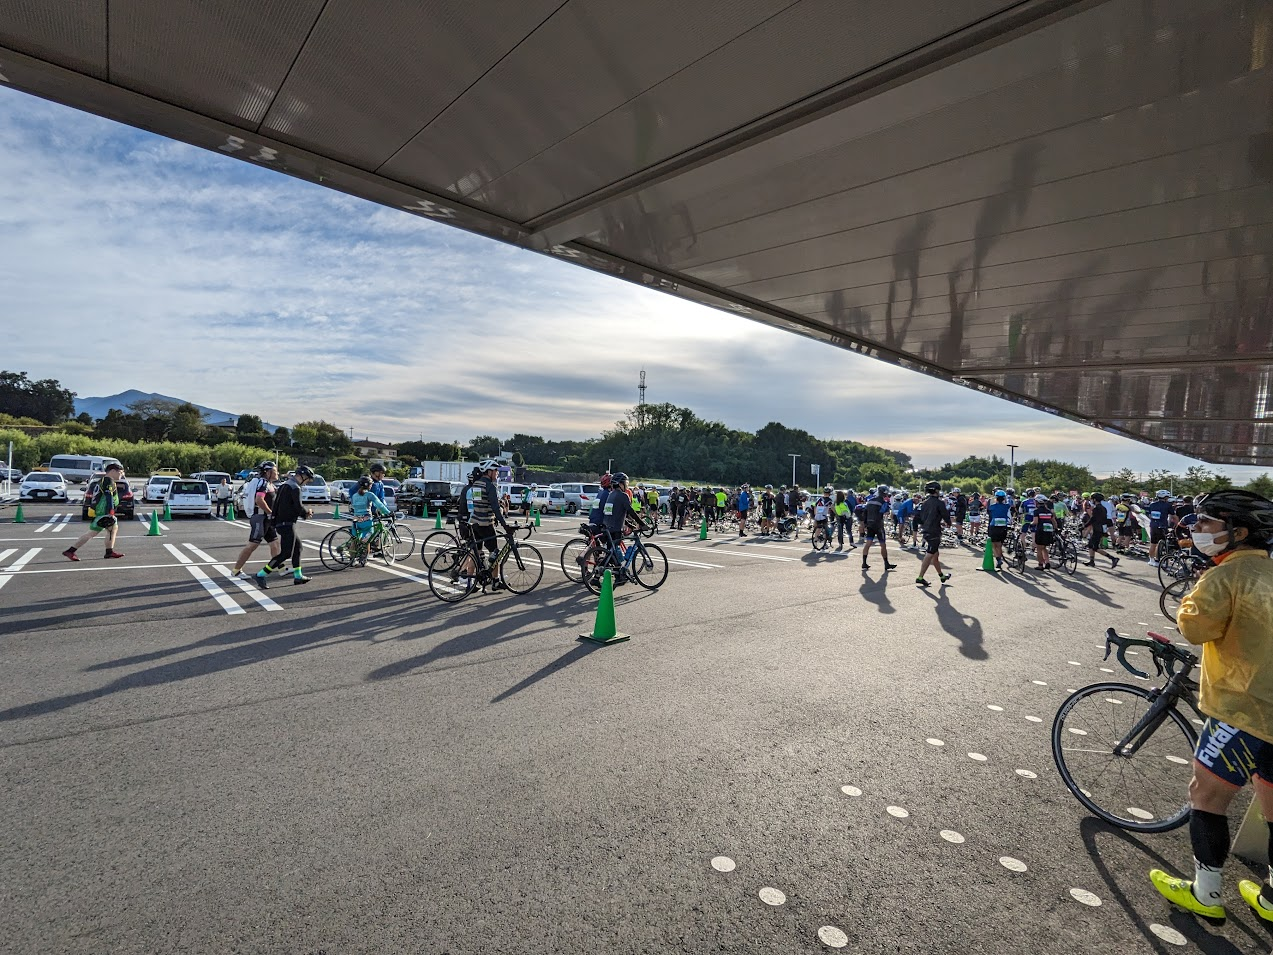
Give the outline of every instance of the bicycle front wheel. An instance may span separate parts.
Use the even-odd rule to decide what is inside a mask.
[[[1192,591],[1197,581],[1192,576],[1170,582],[1160,595],[1159,604],[1161,613],[1174,624],[1176,620],[1176,616],[1181,602],[1186,595]]]
[[[384,543],[392,546],[394,561],[403,561],[408,559],[414,551],[416,543],[415,536],[409,525],[395,523],[391,525],[387,525]]]
[[[583,576],[583,558],[589,546],[589,542],[587,538],[580,537],[569,540],[563,547],[560,556],[560,566],[567,579],[576,583],[582,582]]]
[[[351,530],[347,527],[339,527],[328,533],[320,543],[319,550],[320,560],[325,568],[332,571],[339,571],[351,566],[355,559],[357,551]]]
[[[437,529],[426,535],[420,543],[420,554],[423,565],[427,568],[433,556],[434,552],[446,547],[456,547],[459,543],[458,538],[449,531]]]
[[[500,565],[500,578],[509,591],[518,594],[526,594],[535,588],[542,579],[544,567],[542,555],[533,545],[514,542],[509,554]]]
[[[631,568],[633,577],[637,584],[644,589],[652,591],[658,589],[667,578],[669,566],[664,551],[656,545],[650,544],[641,546],[633,557]]]
[[[1164,832],[1183,825],[1189,818],[1188,784],[1192,773],[1192,756],[1198,736],[1183,714],[1169,706],[1146,720],[1158,700],[1157,692],[1127,684],[1110,682],[1095,684],[1079,689],[1062,703],[1053,723],[1052,742],[1054,761],[1066,786],[1085,807],[1103,820],[1125,829],[1143,832]]]
[[[1078,547],[1072,542],[1066,541],[1064,544],[1064,555],[1061,562],[1063,568],[1066,573],[1073,575],[1077,574],[1078,558]]]
[[[473,579],[461,576],[464,562],[469,556],[465,548],[457,547],[445,547],[434,554],[428,565],[427,576],[428,585],[434,596],[445,602],[460,602],[471,593],[474,586]]]
[[[1160,585],[1165,588],[1175,581],[1190,578],[1193,573],[1193,558],[1191,554],[1181,551],[1176,551],[1160,559],[1157,570]]]
[[[613,566],[612,556],[608,548],[602,545],[591,544],[583,555],[581,569],[581,578],[583,583],[593,594],[600,595],[605,570]]]

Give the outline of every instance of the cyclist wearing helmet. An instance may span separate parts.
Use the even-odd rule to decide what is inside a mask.
[[[353,529],[356,535],[365,541],[371,536],[374,524],[373,515],[389,516],[390,511],[383,499],[374,493],[374,483],[371,477],[364,476],[359,479],[356,491],[350,497],[351,513],[355,519]]]
[[[968,498],[960,487],[955,487],[954,492],[954,524],[958,539],[962,542],[964,535],[964,527],[968,514],[969,502]]]
[[[828,484],[814,501],[812,507],[815,527],[814,533],[819,534],[829,542],[832,534],[831,521],[834,514],[833,506],[832,487]]]
[[[766,484],[763,492],[760,496],[760,509],[761,513],[760,526],[760,533],[764,535],[773,534],[776,503],[773,484]]]
[[[281,568],[290,558],[294,585],[301,585],[311,581],[302,572],[302,543],[295,531],[295,524],[299,521],[312,518],[313,512],[302,505],[300,489],[314,477],[314,472],[308,466],[300,465],[277,490],[273,511],[275,528],[279,535],[280,549],[251,580],[263,589],[267,588],[267,575]]]
[[[370,467],[370,490],[381,502],[385,502],[385,496],[383,480],[386,472],[385,466],[379,462],[375,462]]]
[[[1082,526],[1088,529],[1089,535],[1088,545],[1089,559],[1084,566],[1095,567],[1095,556],[1099,552],[1111,561],[1111,570],[1117,566],[1119,558],[1108,553],[1102,546],[1102,541],[1113,522],[1105,505],[1104,494],[1095,491],[1090,497],[1092,507],[1090,513],[1084,517]]]
[[[619,560],[623,558],[623,540],[630,524],[641,530],[643,524],[638,513],[633,510],[628,487],[628,476],[623,472],[615,472],[612,476],[611,490],[603,507],[603,526],[612,549]],[[616,583],[626,582],[626,578],[621,574]]]
[[[461,502],[461,520],[468,521],[470,538],[480,547],[484,546],[489,553],[492,566],[498,553],[495,528],[496,521],[507,531],[508,525],[499,504],[498,491],[495,484],[495,478],[498,473],[499,462],[493,459],[485,459],[475,467]],[[496,577],[495,590],[503,586],[494,571],[491,576]]]
[[[889,563],[884,525],[884,512],[889,506],[889,489],[887,485],[880,485],[866,501],[864,513],[864,531],[862,537],[864,544],[862,559],[862,570],[869,569],[868,558],[872,542],[878,542],[885,565],[886,570],[896,569],[896,565]]]
[[[1161,544],[1165,539],[1172,522],[1174,509],[1170,499],[1170,492],[1165,489],[1159,489],[1155,494],[1155,499],[1147,508],[1150,524],[1149,530],[1150,536],[1150,555],[1148,561],[1149,566],[1158,566],[1158,556]]]
[[[1184,597],[1176,617],[1181,635],[1202,647],[1199,706],[1207,718],[1197,743],[1189,792],[1191,805],[1190,834],[1195,863],[1195,880],[1176,879],[1156,868],[1149,875],[1158,891],[1176,905],[1209,918],[1223,919],[1222,871],[1230,846],[1226,809],[1240,788],[1251,780],[1265,819],[1273,821],[1273,659],[1269,623],[1273,618],[1273,564],[1267,552],[1273,540],[1273,502],[1249,491],[1224,489],[1204,495],[1197,501],[1194,545],[1217,562],[1203,573],[1193,591]],[[1266,885],[1242,879],[1239,893],[1261,919],[1273,923],[1273,867]],[[1273,824],[1269,824],[1269,842],[1273,852]]]
[[[987,516],[988,522],[987,535],[991,543],[997,571],[1002,571],[1004,558],[1003,547],[1013,520],[1007,492],[1000,488],[994,490],[994,500],[987,507]]]
[[[849,550],[855,549],[852,524],[853,520],[852,510],[849,502],[851,493],[838,489],[835,493],[835,501],[833,508],[835,524],[838,540],[837,549],[843,550],[845,543],[845,536],[847,531]]]
[[[607,472],[601,476],[599,482],[601,489],[597,496],[596,502],[589,512],[588,517],[591,526],[599,529],[603,526],[603,509],[611,491],[612,485],[612,479],[611,474]]]
[[[276,557],[280,551],[278,535],[273,525],[273,510],[276,494],[277,467],[274,461],[261,462],[258,468],[259,476],[247,482],[243,488],[244,514],[249,520],[249,542],[239,553],[231,570],[234,577],[244,576],[244,568],[251,555],[262,542],[266,542],[271,558]]]
[[[924,588],[930,586],[924,575],[930,566],[936,568],[941,583],[945,584],[951,575],[942,571],[939,555],[943,527],[950,527],[952,523],[951,515],[941,496],[941,484],[936,481],[930,481],[925,486],[927,496],[920,506],[916,514],[916,520],[922,530],[925,544],[925,556],[915,583]]]
[[[738,516],[739,536],[745,536],[745,531],[752,500],[750,489],[748,484],[744,483],[739,490],[737,498],[737,508]]]
[[[1035,547],[1038,570],[1050,570],[1049,549],[1055,539],[1055,515],[1053,510],[1052,503],[1044,493],[1040,492],[1036,496],[1035,522],[1036,526],[1035,539]]]

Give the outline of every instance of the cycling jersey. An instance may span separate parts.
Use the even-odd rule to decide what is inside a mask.
[[[990,527],[1006,527],[1010,526],[1011,518],[1011,509],[1009,504],[1005,503],[992,503],[987,508],[987,514],[989,518]]]
[[[620,490],[613,490],[602,507],[603,523],[604,527],[613,534],[622,535],[625,528],[625,520],[630,514],[634,514],[632,504],[627,495]]]
[[[610,488],[603,487],[597,497],[596,503],[589,512],[589,520],[592,525],[599,525],[602,523],[604,506],[610,494]]]
[[[1037,508],[1037,503],[1032,498],[1022,503],[1021,508],[1023,515],[1023,525],[1029,525],[1034,521]]]
[[[828,514],[828,509],[830,505],[830,501],[826,498],[822,497],[815,502],[814,511],[814,516],[816,521],[825,521]]]
[[[1172,506],[1167,500],[1156,500],[1154,503],[1150,504],[1147,510],[1152,528],[1167,529],[1169,525],[1169,519],[1172,513]]]
[[[750,498],[746,490],[739,493],[737,505],[737,510],[742,511],[747,511],[750,507]]]
[[[478,527],[492,527],[497,518],[501,524],[505,524],[503,516],[498,504],[498,492],[493,481],[483,476],[469,485],[464,495],[461,519],[466,518]]]

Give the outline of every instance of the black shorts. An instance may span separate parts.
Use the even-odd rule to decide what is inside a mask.
[[[924,538],[925,548],[925,552],[930,555],[935,555],[939,553],[942,538],[940,534],[933,536],[925,533]]]
[[[1035,539],[1036,546],[1051,546],[1054,541],[1054,533],[1051,531],[1041,531],[1036,532]]]
[[[876,540],[883,543],[885,539],[884,529],[882,525],[865,525],[864,540],[868,541],[872,540]]]
[[[1088,542],[1088,549],[1094,551],[1101,549],[1102,543],[1102,539],[1106,536],[1104,531],[1099,532],[1094,532],[1090,534]]]
[[[1166,538],[1167,530],[1166,528],[1156,527],[1151,527],[1149,532],[1150,534],[1150,543],[1160,543]]]
[[[496,542],[496,533],[493,525],[484,525],[470,524],[470,534],[474,542],[480,546],[485,546],[490,552],[496,552],[498,548]]]
[[[1009,528],[1001,526],[992,526],[987,529],[988,538],[992,542],[1002,543],[1007,540]]]
[[[272,543],[279,538],[273,523],[266,514],[258,512],[253,514],[249,519],[250,527],[249,543],[258,544],[263,542]]]

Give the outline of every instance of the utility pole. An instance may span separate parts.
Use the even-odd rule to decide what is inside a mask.
[[[1009,444],[1011,459],[1009,485],[1009,489],[1014,489],[1015,473],[1015,450],[1020,446],[1013,444]]]
[[[801,456],[798,454],[793,454],[789,453],[788,456],[792,458],[792,488],[796,487],[796,465],[797,459]]]

